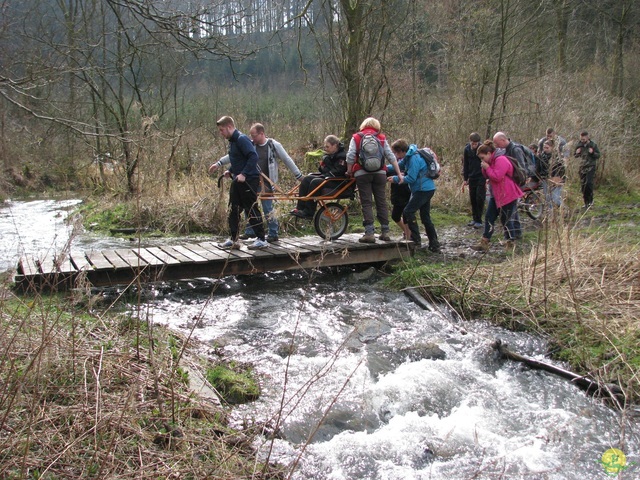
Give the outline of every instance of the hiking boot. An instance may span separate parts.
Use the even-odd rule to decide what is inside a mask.
[[[430,244],[427,249],[433,253],[441,253],[441,250],[439,245],[432,246]]]
[[[268,243],[275,243],[279,241],[279,237],[276,235],[269,235],[266,240],[267,240]]]
[[[482,252],[486,252],[490,249],[490,244],[489,240],[483,237],[480,240],[476,245],[471,246],[471,249],[475,251]]]
[[[507,240],[505,243],[505,253],[513,253],[515,250],[515,242],[512,240]]]
[[[378,239],[385,242],[389,242],[392,241],[392,240],[388,233],[386,232],[382,232],[378,237]]]
[[[233,249],[240,250],[241,248],[241,244],[230,239],[227,239],[226,241],[218,245],[220,248],[227,249]]]
[[[248,249],[252,250],[261,249],[267,248],[269,245],[266,240],[256,239],[252,244],[248,246]]]
[[[361,243],[372,243],[370,244],[376,243],[375,235],[372,233],[365,233],[358,241]]]
[[[474,227],[476,222],[472,220],[473,221],[471,221],[466,225],[469,227]]]
[[[305,219],[309,219],[313,218],[314,214],[306,211],[304,210],[295,209],[290,212],[291,216],[292,215],[299,218]]]
[[[484,224],[480,222],[475,222],[473,226],[474,229],[480,229],[484,227]]]

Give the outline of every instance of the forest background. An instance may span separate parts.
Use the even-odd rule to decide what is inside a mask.
[[[329,133],[347,138],[367,115],[379,118],[387,137],[433,147],[444,166],[433,208],[434,215],[450,214],[460,227],[468,220],[468,197],[461,189],[461,155],[472,130],[488,137],[500,129],[525,145],[542,137],[548,126],[572,142],[586,128],[601,149],[594,216],[544,224],[524,238],[531,252],[507,258],[497,270],[490,261],[422,261],[420,254],[394,277],[394,288],[419,285],[434,299],[448,301],[464,318],[494,318],[511,328],[525,328],[548,336],[554,355],[582,373],[621,387],[627,399],[640,400],[640,380],[637,210],[640,175],[640,3],[636,0],[382,0],[0,0],[0,200],[31,194],[89,196],[116,221],[178,234],[205,232],[221,235],[226,231],[226,200],[206,170],[228,147],[214,125],[219,116],[231,115],[245,134],[254,121],[265,124],[267,135],[279,139],[304,172],[315,170],[317,157],[306,157]],[[235,432],[220,433],[221,440],[213,442],[206,414],[194,427],[180,360],[184,349],[181,341],[145,322],[90,314],[93,299],[74,299],[71,307],[56,297],[24,302],[0,288],[0,312],[4,386],[0,396],[2,447],[1,470],[25,479],[24,473],[103,477],[112,471],[120,478],[157,478],[161,473],[148,465],[164,465],[168,474],[203,478],[223,467],[217,478],[252,478],[257,465],[214,452],[220,442],[240,452]],[[199,462],[193,462],[188,447],[178,459],[171,446],[176,424],[198,452]],[[568,160],[568,207],[580,205],[576,162]],[[623,206],[599,223],[592,221],[612,199]],[[128,405],[139,384],[154,400]],[[294,184],[292,176],[283,174],[284,183]]]
[[[638,183],[638,165],[640,77],[640,4],[631,0],[445,0],[441,1],[265,0],[210,1],[38,0],[0,2],[0,156],[2,163],[0,194],[4,198],[22,193],[87,189],[105,199],[140,202],[138,221],[179,233],[217,230],[225,224],[215,184],[206,174],[207,166],[227,151],[214,125],[221,115],[232,115],[244,133],[254,121],[264,123],[268,134],[281,142],[305,172],[315,170],[315,160],[305,162],[304,153],[317,148],[328,133],[347,138],[367,115],[378,117],[387,136],[433,147],[447,172],[440,184],[448,194],[439,194],[435,204],[464,210],[465,196],[459,196],[461,152],[472,130],[488,137],[500,129],[525,145],[540,138],[549,126],[571,141],[586,128],[604,153],[599,179],[619,192],[632,191]]]

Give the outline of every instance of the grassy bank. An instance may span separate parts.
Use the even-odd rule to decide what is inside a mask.
[[[624,197],[625,203],[615,203],[616,192],[602,191],[597,206],[587,213],[575,211],[546,219],[536,230],[528,232],[514,255],[505,255],[496,240],[488,255],[477,254],[434,262],[416,258],[414,262],[401,266],[392,279],[393,286],[419,286],[424,295],[438,302],[447,302],[462,316],[469,319],[486,319],[510,329],[527,330],[548,338],[551,356],[569,363],[572,369],[582,374],[593,376],[601,382],[618,384],[629,399],[636,403],[640,400],[640,237],[637,233],[640,222],[640,199],[635,195]]]
[[[69,297],[55,296],[15,297],[4,287],[0,293],[0,477],[8,479],[101,478],[210,478],[214,479],[273,478],[272,469],[257,462],[250,447],[251,433],[234,431],[226,426],[226,410],[194,393],[190,387],[196,374],[220,367],[191,355],[192,347],[175,335],[146,321],[141,313],[95,313],[90,298],[74,294]]]

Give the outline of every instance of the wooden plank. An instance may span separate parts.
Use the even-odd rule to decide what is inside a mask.
[[[178,260],[182,263],[192,263],[193,261],[188,257],[183,254],[172,247],[170,246],[160,246],[160,249]]]
[[[167,264],[159,258],[154,255],[149,250],[144,248],[141,248],[135,252],[149,265],[156,266],[161,266]]]
[[[36,263],[32,257],[28,256],[25,256],[20,259],[18,270],[19,274],[21,271],[25,276],[37,275],[39,272],[38,267]]]
[[[295,249],[290,246],[286,244],[282,244],[280,242],[276,243],[270,243],[268,247],[264,250],[277,257],[282,256],[287,256],[291,254]]]
[[[108,261],[100,251],[92,251],[86,254],[87,259],[90,261],[94,268],[94,270],[98,270],[113,269],[113,265]]]
[[[190,259],[192,261],[198,263],[207,261],[207,258],[204,257],[183,246],[184,245],[174,245],[173,247],[174,249]]]
[[[56,267],[53,261],[53,256],[50,252],[46,252],[42,257],[39,256],[35,258],[35,261],[38,266],[38,270],[44,274],[56,273]]]
[[[333,242],[326,242],[320,245],[320,252],[324,254],[333,253],[343,255],[357,249],[358,248],[354,248],[352,243],[350,243],[331,241]]]
[[[125,261],[113,250],[106,250],[101,252],[104,256],[116,269],[121,268],[130,268],[130,265]]]
[[[319,238],[315,238],[303,237],[305,238],[300,238],[296,240],[291,240],[290,244],[296,248],[303,248],[311,252],[319,252],[323,250],[323,247],[320,242]]]
[[[228,259],[228,250],[220,249],[217,245],[212,242],[201,242],[195,245],[207,251],[209,256],[214,256],[218,258],[212,258],[212,260],[220,259],[224,259],[224,260]]]
[[[296,254],[312,253],[314,251],[304,247],[298,243],[297,245],[288,241],[289,240],[281,241],[280,242],[280,246],[286,250],[289,255]]]
[[[245,249],[241,250],[229,249],[222,249],[217,246],[214,242],[201,242],[200,244],[207,248],[211,247],[216,248],[221,252],[222,258],[226,260],[243,259],[252,258],[252,255]]]
[[[36,263],[39,265],[41,272],[45,274],[58,273],[75,273],[76,270],[69,260],[67,253],[55,254],[55,252],[47,252],[42,259],[36,259]]]
[[[59,267],[58,271],[65,274],[76,273],[77,271],[75,267],[72,263],[69,254],[65,252],[64,258],[55,260]]]
[[[268,247],[263,249],[248,250],[249,253],[255,258],[263,258],[267,257],[272,258],[276,258],[276,255],[272,252],[268,251]]]
[[[93,269],[93,267],[89,261],[86,257],[84,253],[80,254],[76,254],[72,255],[70,259],[75,266],[78,271],[85,271]]]
[[[184,244],[183,247],[196,254],[204,258],[208,261],[212,261],[222,259],[223,257],[215,251],[211,251],[202,246],[198,244]]]
[[[149,247],[145,250],[150,253],[164,263],[168,265],[172,265],[179,264],[180,261],[158,247]]]
[[[117,249],[115,252],[132,268],[140,268],[145,267],[149,264],[135,252],[138,250],[137,249]]]

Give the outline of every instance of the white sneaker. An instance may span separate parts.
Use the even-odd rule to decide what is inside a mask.
[[[237,249],[237,250],[241,249],[241,245],[239,242],[235,242],[230,239],[229,239],[224,242],[218,245],[220,247],[218,248],[231,249]]]
[[[248,246],[248,249],[252,250],[257,249],[261,249],[269,247],[269,243],[268,242],[264,240],[256,239],[254,243]]]

